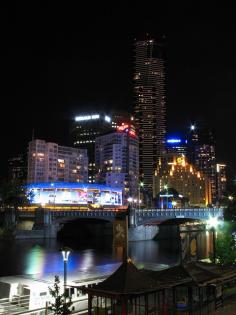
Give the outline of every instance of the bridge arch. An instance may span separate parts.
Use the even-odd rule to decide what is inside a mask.
[[[107,241],[112,241],[113,231],[113,221],[106,218],[101,218],[91,217],[87,218],[75,217],[74,218],[68,217],[57,219],[52,223],[56,224],[58,228],[57,231],[57,239],[65,239],[69,238],[74,240],[79,239],[84,242],[93,242],[93,240],[103,240],[105,237]]]

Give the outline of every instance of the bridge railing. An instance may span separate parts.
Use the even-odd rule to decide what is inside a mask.
[[[208,220],[210,216],[217,217],[222,217],[223,215],[223,209],[219,208],[175,208],[173,209],[141,209],[143,210],[135,209],[135,214],[138,219],[138,222],[142,222],[146,219],[157,218],[164,220],[174,218],[184,218],[195,219]]]

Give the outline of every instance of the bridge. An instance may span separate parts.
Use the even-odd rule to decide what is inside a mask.
[[[218,217],[223,220],[223,208],[182,208],[160,209],[151,208],[149,209],[142,209],[132,208],[128,210],[129,227],[129,231],[136,235],[134,239],[138,238],[138,234],[145,234],[149,233],[149,239],[159,230],[158,225],[169,220],[175,220],[178,225],[178,221],[196,220],[206,222],[211,217]],[[30,218],[34,219],[36,229],[44,229],[46,232],[45,237],[56,237],[57,233],[65,223],[81,218],[88,219],[98,219],[113,222],[121,216],[127,213],[126,210],[110,209],[96,209],[92,210],[88,209],[86,210],[77,208],[70,209],[70,207],[65,208],[61,207],[53,208],[37,208],[33,210],[20,210],[18,214],[18,218]]]
[[[216,217],[223,218],[223,208],[182,208],[160,209],[153,208],[149,209],[143,209],[131,208],[128,212],[129,217],[129,221],[131,225],[136,226],[157,222],[161,222],[173,219],[183,219],[200,220],[205,221],[212,217]],[[37,211],[38,215],[41,213],[49,218],[44,218],[44,222],[52,223],[53,222],[61,222],[61,223],[79,218],[101,219],[113,222],[119,215],[126,212],[125,210],[111,209],[102,209],[86,210],[74,209],[72,210],[68,209],[64,209],[63,207],[56,210],[52,209],[42,208],[38,208]],[[28,218],[32,218],[36,217],[36,211],[20,210],[18,214],[20,218],[21,217]]]

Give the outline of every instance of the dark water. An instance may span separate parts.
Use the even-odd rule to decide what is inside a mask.
[[[64,245],[70,246],[73,250],[69,257],[68,266],[68,272],[80,270],[87,268],[120,262],[122,261],[122,253],[121,248],[115,249],[112,246],[112,241],[109,239],[88,240],[82,243],[79,239],[69,241],[65,244],[54,239],[52,240],[27,240],[5,241],[0,241],[0,276],[12,275],[35,274],[45,275],[51,273],[58,274],[63,272],[63,265],[62,256],[59,249]],[[142,265],[142,263],[153,264],[176,265],[179,261],[179,242],[176,238],[171,240],[147,241],[129,242],[129,255],[134,262]],[[201,243],[198,247],[202,259],[208,249],[207,249],[205,233],[201,239]]]
[[[63,266],[62,257],[60,250],[62,244],[54,240],[45,241],[41,240],[20,240],[12,242],[0,242],[0,276],[9,275],[35,274],[60,273],[63,271]],[[103,240],[99,242],[75,246],[73,241],[71,245],[73,250],[69,257],[68,266],[68,272],[105,264],[109,264],[123,261],[122,260],[122,252],[121,248],[113,249],[111,244]],[[163,242],[151,241],[140,241],[140,242],[129,243],[129,256],[136,262],[142,262],[162,264],[175,264],[178,260],[178,244],[172,244],[168,241]]]

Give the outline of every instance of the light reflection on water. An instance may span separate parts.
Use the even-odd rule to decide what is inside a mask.
[[[61,253],[60,252],[61,244],[55,240],[18,240],[11,242],[0,242],[0,268],[1,272],[0,276],[9,275],[36,274],[46,275],[51,273],[56,274],[62,274],[64,266]],[[122,261],[122,252],[119,248],[114,250],[111,243],[102,242],[97,244],[89,245],[77,246],[77,248],[72,247],[73,250],[69,257],[68,264],[68,272],[86,271],[96,266],[106,265],[106,268],[111,268],[112,264],[117,263]],[[141,266],[144,263],[148,264],[171,265],[176,265],[179,261],[179,245],[177,240],[152,241],[147,241],[129,242],[129,255],[133,261]],[[201,255],[205,254],[209,245],[205,236],[201,241],[206,243],[201,248]]]

